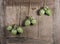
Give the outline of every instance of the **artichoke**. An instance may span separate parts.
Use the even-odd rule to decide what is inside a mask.
[[[31,23],[29,19],[28,18],[25,22],[25,26],[29,26]]]
[[[17,33],[17,30],[13,29],[12,29],[11,33],[14,35],[18,34]]]
[[[44,15],[45,13],[45,11],[46,10],[42,9],[39,11],[39,15]]]
[[[32,20],[31,21],[31,22],[33,25],[37,23],[38,22],[34,19]]]
[[[8,31],[12,30],[12,26],[8,26],[7,29]]]
[[[17,29],[18,33],[23,33],[23,31],[22,27],[18,27]]]
[[[46,13],[49,17],[51,14],[51,10],[49,8],[47,11],[46,9]]]

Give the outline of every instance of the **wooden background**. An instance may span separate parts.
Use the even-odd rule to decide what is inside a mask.
[[[0,39],[1,42],[0,43],[3,44],[59,44],[60,42],[59,43],[60,39],[60,35],[59,37],[60,30],[59,32],[60,26],[59,28],[60,24],[59,26],[60,19],[58,18],[60,18],[59,13],[60,15],[59,9],[60,11],[59,5],[60,7],[59,2],[59,0],[46,0],[44,3],[44,0],[0,0],[0,37],[1,41]],[[7,31],[6,32],[5,26],[15,24],[22,26],[23,21],[25,20],[26,16],[31,16],[35,17],[36,21],[37,19],[37,24],[33,26],[23,27],[24,29],[24,33],[22,35],[14,36]],[[52,11],[52,15],[50,16],[42,15],[44,16],[38,16],[37,14],[37,10],[41,8],[40,7],[44,6],[45,3]]]

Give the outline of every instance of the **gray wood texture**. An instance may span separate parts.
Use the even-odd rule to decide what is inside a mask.
[[[59,3],[60,5],[59,0],[45,0],[45,3],[44,2],[44,0],[25,0],[27,1],[23,0],[3,0],[5,1],[1,0],[0,0],[1,4],[0,2],[0,30],[1,28],[0,33],[1,44],[59,44],[60,42],[59,43],[60,39],[59,41],[60,35],[59,36],[60,30],[59,32],[60,26],[59,28],[60,25],[59,24],[60,20],[59,17],[60,19],[59,14],[60,14],[59,11],[60,8]],[[23,27],[24,31],[24,33],[20,35],[16,36],[14,36],[9,32],[7,30],[6,31],[4,27],[8,25],[13,25],[11,24],[15,24],[19,25]],[[45,4],[52,10],[52,15],[50,16],[42,15],[44,16],[38,16],[37,14],[37,10],[41,8],[43,5],[44,4]],[[37,20],[37,24],[33,26],[30,26],[26,27],[22,26],[24,20],[26,19],[26,16],[32,16]],[[23,38],[20,38],[21,37]]]
[[[54,7],[54,18],[53,16],[54,20],[52,21],[54,21],[53,25],[54,24],[53,28],[54,26],[53,30],[54,28],[54,39],[55,43],[54,41],[55,44],[60,44],[60,34],[59,36],[60,30],[60,23],[59,25],[60,21],[60,16],[59,18],[60,14],[60,11],[59,13],[60,9],[60,0],[55,0]]]

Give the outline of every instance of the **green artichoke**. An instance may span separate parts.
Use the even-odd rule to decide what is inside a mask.
[[[8,26],[7,29],[8,31],[12,30],[12,26]]]
[[[34,25],[38,22],[34,19],[30,21],[32,22],[31,23]]]
[[[39,11],[39,15],[44,15],[45,13],[45,11],[46,10],[42,9]]]
[[[15,35],[17,34],[17,30],[13,29],[12,28],[11,32],[14,36]]]
[[[22,27],[18,27],[17,29],[18,33],[23,33],[23,31]]]
[[[29,26],[31,23],[29,19],[28,18],[25,22],[25,26]]]
[[[47,11],[46,9],[46,13],[49,17],[51,14],[51,10],[49,8]]]

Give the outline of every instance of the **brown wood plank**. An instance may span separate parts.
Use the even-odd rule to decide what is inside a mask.
[[[5,19],[4,15],[5,17],[4,11],[5,13],[4,4],[3,0],[0,0],[0,44],[6,44],[6,41],[3,39],[7,39],[3,36],[5,36],[4,33],[4,29],[5,23]]]
[[[32,2],[39,2],[41,0],[29,0]]]
[[[24,21],[28,15],[28,5],[30,4],[24,3],[26,1],[23,0],[23,3],[20,4],[21,8],[21,9],[20,13],[21,11],[20,16],[20,25],[23,26],[24,32],[25,33],[21,34],[20,36],[21,38],[21,35],[23,36],[22,37],[28,37],[28,31],[29,27],[24,27],[23,25]],[[27,44],[23,42],[22,42],[21,43],[22,44]],[[16,44],[20,44],[20,41],[19,43]]]
[[[6,20],[3,21],[3,20],[2,20],[3,18],[2,17],[4,17],[4,16],[2,16],[3,13],[3,11],[1,12],[1,17],[0,18],[1,21],[0,23],[1,24],[1,29],[4,29],[2,27],[4,27],[4,23],[7,25],[17,24],[19,25],[22,26],[24,20],[25,20],[26,16],[32,16],[36,18],[37,21],[37,24],[32,26],[25,27],[23,25],[24,33],[18,36],[14,36],[11,34],[9,32],[7,33],[7,31],[6,31],[7,37],[27,37],[27,38],[38,39],[38,42],[34,40],[30,40],[30,41],[29,40],[25,42],[18,42],[18,43],[15,42],[15,43],[9,43],[9,41],[7,41],[7,44],[53,44],[53,37],[52,36],[53,36],[53,15],[52,16],[46,16],[44,15],[44,16],[39,16],[37,15],[37,11],[41,7],[42,7],[44,2],[43,0],[30,0],[31,3],[29,4],[29,0],[26,0],[26,1],[25,0],[18,0],[16,1],[16,0],[12,0],[10,1],[10,0],[6,0],[6,10],[5,11],[7,12],[5,13]],[[58,17],[60,13],[58,13],[58,10],[59,10],[59,5],[58,4],[60,3],[56,3],[56,7],[58,5],[58,9],[56,8],[57,12],[54,17],[54,22],[55,24],[54,24],[54,28],[57,35],[54,39],[56,38],[56,40],[58,39],[58,44],[59,44],[60,42],[59,42],[60,40],[59,40],[60,36],[59,36],[59,30],[60,28],[59,28],[59,22],[58,21],[59,21],[59,17]],[[53,2],[54,0],[46,0],[46,4],[47,4],[47,6],[49,6],[52,11],[52,14],[53,14],[53,7],[54,5],[53,5]],[[35,2],[41,2],[38,4],[35,3]],[[24,3],[24,2],[28,2],[28,3]],[[58,28],[58,31],[57,31],[57,28]],[[42,41],[42,42],[39,42],[39,41]],[[32,3],[33,1],[34,3]],[[58,14],[57,16],[56,14]],[[56,26],[58,27],[56,28]],[[22,3],[19,3],[22,2]],[[2,9],[2,7],[1,8]],[[55,20],[55,19],[57,19]],[[6,21],[4,22],[4,21]],[[59,1],[58,1],[59,2]],[[56,11],[55,11],[56,12]],[[3,33],[2,33],[3,34]],[[54,35],[55,36],[55,35]],[[6,41],[5,41],[6,42]],[[2,43],[3,44],[3,43]]]
[[[11,13],[13,16],[12,17],[14,17],[11,19],[11,17],[9,18],[12,20],[14,19],[15,21],[10,21],[14,23],[15,22],[15,24],[18,24],[19,25],[19,17],[20,17],[20,5],[19,5],[20,3],[16,2],[16,5],[14,1],[12,1],[14,3],[11,5],[11,4],[8,4],[9,7],[13,7],[9,10],[10,12],[9,13]],[[9,43],[9,41],[7,41],[7,44],[17,44],[17,41],[15,43]],[[9,35],[7,34],[11,38],[11,37],[15,37],[15,36]],[[11,13],[12,12],[14,11],[14,13]],[[19,4],[17,5],[17,3]],[[20,42],[19,44],[21,44]],[[14,5],[12,6],[12,5]],[[16,22],[16,21],[18,21]],[[11,11],[10,10],[11,10]],[[13,39],[12,40],[13,40]],[[13,41],[12,42],[13,42]]]
[[[15,43],[6,43],[9,44],[17,44]]]
[[[43,15],[43,16],[39,17],[40,23],[39,23],[39,29],[40,29],[40,32],[39,32],[40,33],[40,39],[41,39],[41,41],[43,41],[42,44],[53,44],[53,37],[52,36],[53,36],[53,17],[52,16],[53,16],[53,13],[52,16],[46,16],[46,15]],[[51,7],[50,5],[48,6],[48,4],[50,4],[51,1],[46,0],[46,2],[48,7]],[[54,5],[52,4],[52,5]],[[40,6],[41,7],[41,6]],[[53,6],[52,7],[53,7]],[[52,10],[52,9],[51,9]]]
[[[37,39],[25,39],[27,40],[23,41],[23,44],[41,44],[41,41]]]
[[[15,4],[12,0],[13,4],[11,5],[6,2],[7,3],[6,8],[6,13],[5,11],[6,15],[5,13],[6,17],[6,24],[5,22],[6,26],[15,24],[19,25],[19,18],[20,10],[20,6],[15,5]],[[8,36],[9,38],[13,37],[17,37],[15,36],[13,36],[10,32],[6,31],[6,40]],[[16,43],[9,43],[9,41],[7,41],[7,44],[18,44]],[[8,5],[9,5],[9,6],[8,7]],[[8,32],[8,33],[7,34],[7,32]]]
[[[38,14],[38,35],[39,33],[38,37],[41,41],[41,36],[42,24],[42,16],[39,16]],[[38,11],[42,6],[43,8],[43,5],[44,1],[42,0],[38,1],[40,2],[39,6],[40,4]]]
[[[28,15],[28,4],[26,3],[24,4],[23,2],[21,5],[21,11],[20,20],[20,24],[23,28],[24,30],[23,37],[27,37],[28,35],[28,27],[23,26],[24,24],[23,25],[24,21]]]
[[[60,31],[60,0],[55,0],[54,7],[54,18],[53,16],[54,20],[54,26],[53,24],[54,32],[54,40],[55,44],[60,44],[60,33],[59,35]]]
[[[16,9],[16,6],[14,7],[14,6],[6,6],[6,26],[10,25],[17,24],[17,19],[16,19],[17,17],[16,17],[17,11],[16,11],[17,9]],[[12,36],[11,33],[9,33],[7,30],[8,33],[7,33],[7,35],[9,37]],[[9,34],[8,33],[9,33]]]
[[[37,20],[37,24],[35,25],[30,26],[29,31],[29,37],[34,39],[38,39],[38,17],[37,12],[38,8],[38,4],[31,3],[31,0],[30,1],[30,5],[29,12],[29,16],[31,16]]]
[[[29,2],[29,0],[24,0],[21,2]]]

